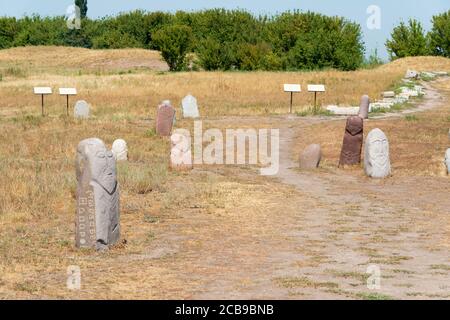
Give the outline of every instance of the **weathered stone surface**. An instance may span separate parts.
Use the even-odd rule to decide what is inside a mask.
[[[302,169],[314,169],[318,168],[319,165],[322,157],[322,154],[320,145],[316,144],[312,144],[307,147],[303,152],[300,157],[299,162],[301,170]]]
[[[361,153],[363,141],[363,124],[364,122],[362,118],[358,116],[353,116],[348,118],[345,131],[341,153],[339,166],[351,165],[355,165],[361,163]]]
[[[373,178],[384,178],[388,177],[391,173],[390,155],[388,139],[382,130],[377,128],[372,130],[366,138],[364,166],[366,175]]]
[[[445,164],[447,169],[447,173],[450,174],[450,149],[447,149],[445,157]]]
[[[171,106],[170,101],[163,101],[163,103],[158,106],[156,121],[156,131],[159,136],[169,137],[171,134],[175,119],[175,109]]]
[[[200,116],[197,101],[197,99],[191,95],[187,95],[182,101],[183,118],[199,118]]]
[[[77,118],[82,119],[89,118],[90,112],[90,108],[89,104],[85,101],[83,100],[77,101],[74,108],[74,117]]]
[[[363,119],[368,119],[369,113],[370,99],[368,95],[364,95],[361,99],[359,113],[358,115]]]
[[[383,92],[382,96],[384,97],[382,98],[395,98],[395,92],[393,91],[385,91],[387,92]]]
[[[171,139],[171,146],[170,167],[175,170],[189,170],[193,168],[192,160],[191,141],[190,135],[189,131],[182,129],[178,129],[172,134]]]
[[[76,159],[77,193],[76,241],[76,246],[80,248],[95,248],[98,250],[104,250],[117,243],[120,237],[119,187],[116,175],[116,162],[112,152],[107,150],[104,143],[100,139],[94,138],[81,141],[78,146]]]
[[[419,73],[417,71],[413,70],[407,70],[406,74],[405,75],[405,79],[418,79],[419,77]]]
[[[334,114],[339,115],[348,115],[346,116],[353,115],[358,115],[360,107],[341,107],[333,105],[329,105],[331,106],[327,106],[326,110]]]
[[[128,150],[126,141],[122,139],[118,139],[114,141],[112,147],[112,151],[117,161],[127,161],[128,159]]]

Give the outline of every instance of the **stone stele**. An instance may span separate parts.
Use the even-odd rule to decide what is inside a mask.
[[[114,141],[112,147],[112,152],[115,157],[116,160],[119,161],[127,161],[128,159],[128,150],[126,141],[122,139],[118,139]]]
[[[90,112],[90,108],[89,104],[85,101],[83,100],[77,101],[74,108],[74,117],[83,119],[84,118],[89,118]]]
[[[354,165],[360,164],[361,160],[361,153],[363,141],[363,124],[364,122],[362,118],[358,116],[351,116],[347,120],[341,153],[339,166]]]
[[[450,149],[447,149],[445,156],[445,164],[447,169],[447,173],[450,174]]]
[[[363,119],[368,119],[369,113],[370,99],[368,95],[364,95],[361,99],[359,113],[358,115]]]
[[[105,250],[119,241],[120,235],[119,187],[116,175],[116,162],[112,152],[107,150],[104,143],[100,139],[94,138],[81,141],[78,146],[76,159],[77,191],[76,243],[77,248],[94,248],[98,250]]]
[[[183,118],[199,118],[200,116],[198,107],[197,100],[194,96],[190,95],[187,95],[182,101]]]
[[[170,167],[175,170],[189,170],[193,168],[192,160],[191,141],[190,135],[189,131],[182,129],[178,129],[172,134],[171,139],[171,148],[170,163]]]
[[[172,130],[174,122],[175,114],[175,110],[171,105],[169,101],[165,101],[160,105],[158,107],[156,121],[156,131],[159,136],[168,137],[171,135]]]
[[[300,157],[299,164],[301,169],[314,169],[318,168],[319,165],[322,157],[322,154],[320,145],[316,144],[312,144],[305,148],[305,149],[301,155]]]
[[[385,178],[391,175],[391,171],[389,142],[386,136],[382,130],[377,128],[370,131],[366,139],[364,166],[366,175],[373,178]]]

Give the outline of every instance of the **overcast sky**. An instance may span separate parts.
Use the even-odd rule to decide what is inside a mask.
[[[364,34],[364,40],[369,53],[377,47],[380,56],[386,59],[387,55],[384,45],[393,27],[401,21],[406,21],[411,17],[415,18],[422,22],[427,31],[431,26],[430,21],[433,15],[446,11],[450,9],[450,0],[239,0],[224,0],[220,1],[212,0],[166,0],[162,1],[148,0],[88,0],[88,16],[94,18],[115,14],[120,12],[141,9],[152,11],[170,11],[185,10],[189,11],[210,8],[239,8],[248,10],[256,14],[272,14],[294,9],[310,10],[330,15],[338,15],[346,17],[361,24]],[[20,17],[27,14],[37,13],[41,15],[64,15],[68,6],[74,2],[73,0],[0,0],[0,16],[13,16]],[[374,5],[380,8],[381,21],[379,30],[374,23],[369,29],[366,22],[372,14],[367,14],[367,9]]]

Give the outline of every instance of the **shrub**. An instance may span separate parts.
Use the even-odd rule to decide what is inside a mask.
[[[399,26],[395,27],[391,35],[391,39],[386,42],[386,46],[392,60],[409,56],[422,56],[430,54],[426,37],[421,23],[414,19],[410,19],[407,25],[402,21]]]
[[[153,37],[153,41],[160,51],[162,56],[169,66],[171,71],[179,71],[186,68],[186,55],[192,47],[192,30],[190,27],[181,25],[170,26],[164,27],[155,33]]]
[[[439,15],[434,16],[432,20],[433,24],[432,29],[429,34],[430,42],[430,49],[433,54],[446,57],[450,57],[450,10],[446,12]]]

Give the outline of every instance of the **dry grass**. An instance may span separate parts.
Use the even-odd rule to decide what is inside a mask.
[[[271,280],[270,265],[264,264],[264,259],[273,253],[273,248],[287,251],[292,247],[284,229],[294,223],[301,223],[300,207],[305,212],[315,209],[316,201],[291,188],[256,176],[247,169],[231,168],[199,168],[188,174],[167,171],[168,141],[155,137],[152,131],[156,106],[160,100],[171,99],[178,105],[183,96],[190,92],[198,97],[202,114],[207,117],[223,115],[256,115],[286,113],[288,98],[280,86],[288,82],[308,83],[321,82],[328,86],[328,92],[320,98],[323,103],[355,104],[363,93],[376,95],[395,84],[409,67],[421,70],[450,70],[449,60],[432,58],[407,59],[373,70],[363,70],[349,73],[332,71],[304,73],[267,72],[245,73],[202,72],[173,74],[156,71],[161,65],[157,53],[143,50],[94,51],[66,48],[18,48],[0,51],[0,96],[0,235],[0,298],[189,298],[217,285],[216,292],[233,291],[236,287],[222,287],[220,281],[226,282],[232,273],[246,279],[243,288],[263,278]],[[128,241],[105,254],[74,250],[75,182],[74,162],[75,148],[80,140],[95,136],[101,138],[110,146],[115,139],[122,138],[128,142],[130,161],[119,166],[123,239]],[[438,115],[417,115],[416,128],[421,138],[413,143],[413,131],[403,130],[412,124],[402,119],[383,123],[394,148],[394,171],[401,173],[408,160],[419,171],[426,171],[427,156],[440,156],[445,144],[443,134],[449,116],[443,108]],[[77,86],[80,99],[85,99],[93,105],[94,117],[86,121],[76,121],[64,116],[64,99],[54,95],[46,100],[49,117],[40,117],[39,99],[31,94],[35,85]],[[325,155],[332,163],[337,157],[343,129],[341,123],[327,123],[310,129],[295,151],[310,141],[322,143]],[[66,267],[78,264],[82,270],[82,291],[69,292],[66,287]],[[285,286],[331,289],[336,285],[288,277]],[[297,111],[311,103],[312,97],[305,93],[296,96]],[[410,147],[424,152],[423,157],[415,157],[399,151]],[[272,118],[263,118],[258,126],[267,127],[274,123]],[[183,119],[177,126],[190,128],[191,123]],[[220,125],[227,127],[238,123],[231,120]],[[254,276],[254,270],[259,270],[258,280]],[[369,127],[378,125],[375,121]]]
[[[132,67],[147,63],[151,65],[160,63],[158,55],[154,52],[142,50],[121,50],[93,51],[84,49],[62,48],[57,47],[48,49],[38,48],[19,48],[0,51],[0,73],[4,74],[0,89],[2,100],[0,107],[0,114],[7,115],[25,113],[39,114],[40,100],[32,94],[32,86],[50,85],[55,89],[61,86],[74,86],[78,88],[80,99],[85,99],[94,106],[94,115],[101,117],[153,117],[155,108],[160,101],[170,99],[179,107],[182,98],[190,92],[198,98],[202,116],[282,114],[288,111],[289,95],[283,92],[282,87],[283,83],[301,83],[304,90],[309,83],[324,83],[327,87],[327,92],[319,97],[322,104],[358,105],[361,95],[368,94],[373,98],[378,98],[381,92],[394,86],[401,78],[409,67],[421,70],[439,70],[450,71],[450,60],[442,58],[419,58],[400,60],[373,70],[361,70],[353,72],[341,72],[332,70],[316,72],[206,72],[168,73],[154,72],[155,68],[149,67],[137,70]],[[306,92],[294,96],[294,111],[298,112],[310,107],[313,102],[313,95]],[[51,114],[60,114],[64,106],[65,100],[56,95],[47,98],[46,104]],[[87,74],[86,70],[97,70]],[[22,98],[16,101],[19,94]],[[38,54],[32,54],[36,49]],[[74,73],[73,70],[82,70]]]

